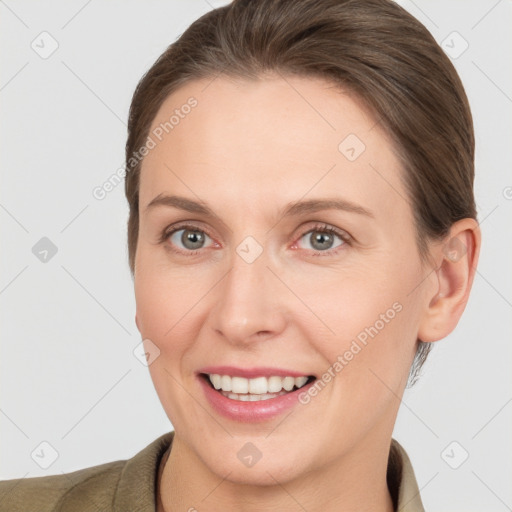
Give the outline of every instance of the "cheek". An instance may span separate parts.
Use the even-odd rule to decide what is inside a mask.
[[[351,386],[370,390],[373,386],[370,381],[382,388],[373,372],[387,381],[392,389],[398,389],[408,372],[415,350],[416,336],[420,314],[418,295],[412,291],[423,275],[414,261],[405,262],[391,258],[382,258],[362,268],[344,273],[331,273],[330,278],[314,279],[315,286],[303,291],[301,298],[316,313],[318,320],[311,316],[302,323],[308,337],[326,362],[326,370],[337,361],[343,361],[330,371],[345,376],[337,381],[352,382]]]
[[[311,329],[331,336],[331,345],[334,340],[349,340],[376,323],[379,330],[393,322],[409,290],[401,278],[405,272],[397,273],[395,269],[385,266],[382,261],[364,266],[365,268],[337,270],[314,269],[306,273],[291,275],[288,281],[306,306],[318,317],[316,321],[313,315],[308,316]]]
[[[187,338],[182,328],[186,325],[186,313],[183,309],[183,305],[187,302],[182,293],[177,293],[176,288],[161,275],[153,271],[147,271],[143,274],[135,277],[135,293],[137,317],[141,338],[150,345],[145,351],[156,351],[159,355],[149,367],[152,378],[158,391],[158,383],[170,379],[166,374],[165,369],[174,375],[177,371],[179,362],[186,347],[185,342]]]
[[[183,364],[192,345],[191,341],[196,337],[193,306],[203,293],[175,273],[174,279],[172,273],[152,265],[145,260],[144,272],[135,277],[135,287],[136,307],[140,332],[143,339],[150,340],[150,345],[156,346],[159,354],[148,367],[154,387],[167,416],[175,428],[180,428],[182,420],[187,417],[190,397],[184,390],[183,384],[187,377],[183,372]]]
[[[197,364],[192,355],[196,341],[200,336],[200,330],[206,321],[211,301],[209,293],[219,278],[216,272],[199,266],[172,265],[159,254],[157,249],[153,248],[141,253],[140,268],[144,269],[134,280],[137,315],[141,336],[150,340],[159,348],[160,356],[150,367],[151,376],[157,388],[164,383],[168,390],[174,389],[179,393],[179,387],[168,374],[167,370],[181,382],[189,378],[187,372]]]
[[[137,270],[135,274],[134,286],[137,316],[142,336],[162,341],[168,337],[172,337],[174,332],[179,327],[179,319],[184,316],[191,307],[198,296],[198,290],[191,274],[179,266],[171,267],[164,251],[161,247],[149,246],[145,243],[141,243],[138,248],[137,259]]]

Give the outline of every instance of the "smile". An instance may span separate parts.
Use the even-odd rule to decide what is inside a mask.
[[[284,395],[297,390],[301,388],[315,378],[312,376],[302,376],[298,377],[288,376],[272,376],[268,377],[262,376],[250,379],[237,376],[214,374],[201,374],[206,379],[208,379],[212,387],[225,397],[234,400],[252,402],[271,399]]]
[[[299,399],[300,394],[304,393],[314,384],[317,379],[315,375],[309,375],[303,370],[293,370],[289,368],[267,367],[261,366],[257,367],[245,368],[229,365],[214,365],[200,368],[196,374],[200,386],[203,392],[210,411],[233,421],[251,423],[268,421],[274,419],[300,404]],[[302,410],[312,410],[307,407]]]

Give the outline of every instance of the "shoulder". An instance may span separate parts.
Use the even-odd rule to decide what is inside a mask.
[[[0,512],[102,512],[134,510],[141,511],[154,511],[156,475],[160,459],[172,442],[174,431],[159,437],[129,459],[110,462],[82,469],[72,472],[40,477],[22,478],[0,481]]]
[[[387,476],[388,486],[395,504],[395,508],[401,512],[424,512],[424,508],[414,470],[410,459],[405,449],[396,439],[392,438],[388,462],[388,471]]]
[[[67,510],[71,512],[76,509],[71,508],[75,503],[83,508],[75,510],[108,510],[107,506],[111,504],[117,484],[126,461],[116,461],[62,474],[28,478],[22,478],[0,481],[0,511],[18,512],[39,512]],[[89,507],[84,506],[89,500]]]

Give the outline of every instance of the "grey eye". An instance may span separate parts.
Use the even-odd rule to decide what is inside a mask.
[[[345,243],[340,236],[332,232],[328,232],[324,230],[315,229],[308,232],[304,234],[301,238],[307,240],[311,247],[306,247],[306,249],[311,249],[317,251],[324,251],[338,247]],[[337,237],[341,242],[337,245],[333,246],[334,241]]]
[[[205,233],[199,230],[193,229],[183,228],[174,232],[170,238],[171,242],[179,246],[180,242],[184,248],[190,250],[195,250],[203,248],[206,238],[210,238]]]

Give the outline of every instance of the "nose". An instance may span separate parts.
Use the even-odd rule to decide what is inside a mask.
[[[210,324],[215,331],[217,336],[221,336],[228,342],[234,345],[250,345],[257,341],[268,340],[277,336],[285,330],[286,320],[286,313],[283,290],[284,286],[269,267],[269,263],[264,251],[255,261],[247,262],[237,254],[233,254],[232,267],[216,288],[215,304],[210,313]]]

